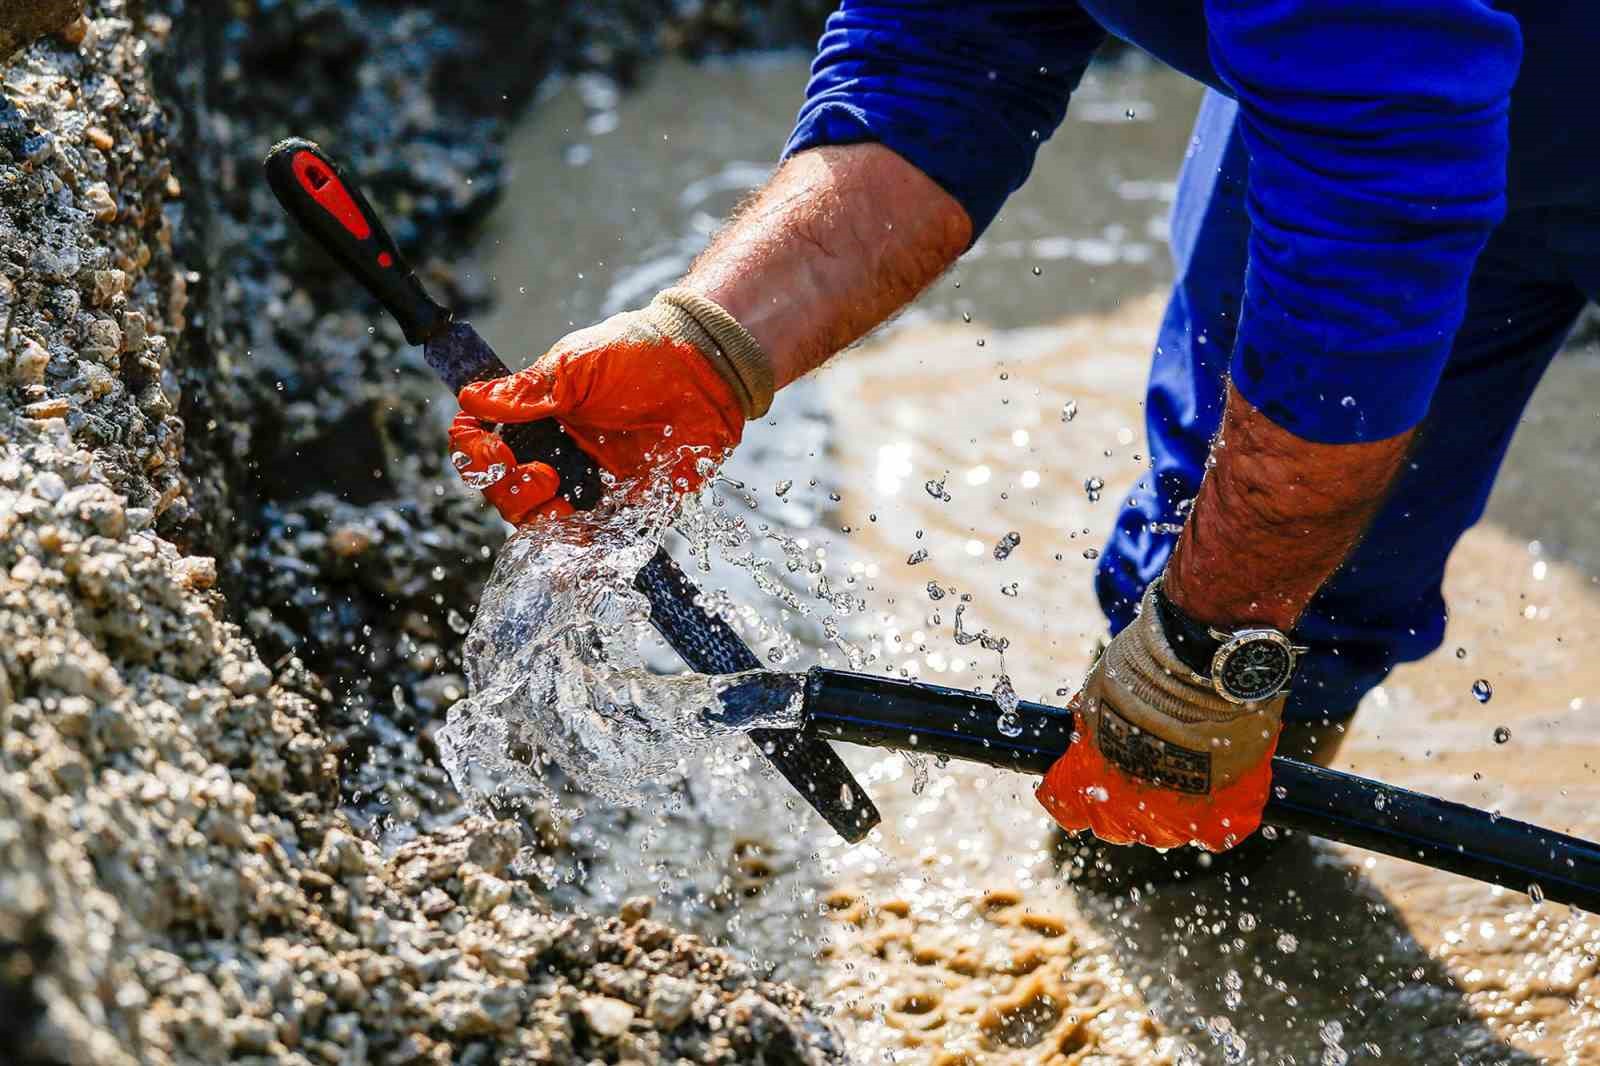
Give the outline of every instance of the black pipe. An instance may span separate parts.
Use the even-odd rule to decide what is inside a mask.
[[[1600,845],[1482,810],[1353,775],[1277,757],[1273,759],[1273,789],[1263,815],[1264,823],[1337,841],[1600,913]],[[805,730],[827,739],[972,761],[1032,775],[1042,775],[1072,742],[1072,715],[1067,709],[1021,701],[1014,716],[1021,729],[1015,737],[1001,730],[1002,713],[992,696],[948,687],[816,667],[807,674],[804,692]]]

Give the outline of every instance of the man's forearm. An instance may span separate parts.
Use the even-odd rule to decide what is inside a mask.
[[[1375,516],[1404,461],[1413,431],[1371,443],[1328,445],[1304,441],[1273,423],[1230,386],[1222,429],[1212,451],[1216,463],[1207,474],[1166,572],[1164,587],[1174,603],[1194,618],[1226,628],[1253,623],[1289,630],[1318,589],[1346,558]]]
[[[773,364],[775,383],[781,389],[889,318],[947,269],[971,241],[970,220],[955,199],[904,159],[878,144],[817,148],[792,157],[740,211],[695,263],[682,283],[717,302],[754,335]]]

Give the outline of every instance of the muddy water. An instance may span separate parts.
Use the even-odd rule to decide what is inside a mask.
[[[747,756],[729,747],[637,812],[589,804],[576,824],[588,858],[580,870],[550,870],[564,906],[647,892],[675,919],[824,994],[863,1060],[953,1063],[1356,1062],[1580,1063],[1600,1060],[1595,1003],[1600,924],[1562,908],[1395,862],[1296,841],[1268,871],[1140,897],[1100,898],[1067,882],[1026,779],[964,766],[920,770],[897,756],[848,753],[886,818],[868,843],[851,849],[816,827],[778,781],[763,784]],[[752,427],[719,495],[724,510],[797,536],[831,583],[819,607],[817,575],[776,570],[792,600],[788,610],[738,568],[716,563],[700,582],[761,619],[792,634],[775,645],[786,665],[861,663],[955,685],[992,687],[1003,668],[1026,699],[1074,687],[1102,625],[1088,580],[1120,494],[1142,470],[1141,388],[1166,274],[1164,215],[1197,93],[1179,78],[1138,65],[1096,70],[1025,191],[972,254],[889,332],[781,396],[770,424]],[[1536,400],[1486,524],[1469,534],[1447,578],[1454,611],[1446,652],[1399,672],[1366,703],[1340,765],[1559,827],[1599,835],[1600,673],[1587,649],[1600,630],[1587,490],[1573,491],[1574,472],[1594,469],[1593,421],[1600,363],[1581,354],[1561,361]],[[679,274],[721,216],[765,173],[800,96],[805,61],[782,56],[733,65],[655,68],[641,92],[622,98],[598,82],[560,86],[512,142],[513,182],[483,254],[505,302],[483,329],[507,354],[641,301]],[[954,638],[957,606],[966,634],[986,629],[1011,641],[1004,658]],[[991,549],[1013,531],[1021,541],[1004,561]],[[1487,706],[1469,694],[1478,677],[1495,687]],[[1098,501],[1083,490],[1089,477],[1106,482]]]

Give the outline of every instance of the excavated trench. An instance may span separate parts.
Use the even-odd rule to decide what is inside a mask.
[[[464,811],[429,756],[424,726],[451,696],[458,605],[470,604],[503,532],[441,468],[432,379],[370,304],[292,238],[256,174],[264,149],[287,132],[321,138],[350,161],[442,297],[480,307],[490,293],[460,250],[499,187],[501,133],[547,71],[562,66],[628,73],[661,47],[714,50],[786,34],[804,22],[805,4],[749,14],[723,4],[681,14],[667,4],[257,2],[230,6],[106,1],[4,60],[0,134],[0,291],[6,326],[0,370],[0,1024],[0,1061],[22,1063],[306,1062],[827,1061],[842,1052],[823,1018],[802,996],[632,908],[621,917],[552,914],[527,860],[571,853],[558,830],[533,834]],[[377,821],[397,826],[378,847]]]
[[[490,820],[463,807],[439,767],[431,733],[461,691],[460,636],[504,531],[443,466],[441,390],[386,316],[290,232],[255,169],[278,136],[311,135],[348,162],[438,295],[477,314],[489,338],[544,337],[639,300],[694,253],[710,224],[762,173],[800,90],[796,56],[698,68],[655,60],[808,40],[824,4],[323,1],[211,4],[102,2],[0,67],[0,353],[0,1018],[0,1063],[818,1062],[858,1058],[937,1063],[1287,1061],[1587,1062],[1596,1052],[1596,934],[1585,916],[1349,853],[1305,847],[1280,882],[1095,902],[1068,885],[1021,779],[851,755],[888,817],[870,845],[852,849],[796,830],[796,804],[774,783],[733,803],[708,787],[658,818],[591,805],[560,821],[537,796]],[[729,473],[760,499],[742,516],[801,531],[845,604],[843,634],[885,665],[956,684],[989,686],[999,665],[949,638],[956,600],[1014,642],[1006,664],[1025,697],[1070,684],[1100,625],[1084,577],[1111,511],[1078,490],[1091,472],[1115,495],[1140,469],[1137,397],[1164,278],[1165,204],[1193,89],[1134,60],[1089,81],[1031,185],[971,257],[880,342],[782,399],[783,432],[755,428]],[[1596,682],[1577,649],[1600,623],[1582,509],[1549,502],[1585,448],[1595,364],[1560,361],[1495,506],[1452,570],[1453,634],[1472,658],[1402,671],[1364,711],[1350,757],[1357,770],[1593,833],[1595,745],[1582,708]],[[726,609],[769,604],[738,568],[718,564],[703,581]],[[812,619],[796,623],[789,655],[831,654],[830,639]],[[1472,716],[1471,677],[1495,677],[1494,723]],[[1505,760],[1489,729],[1502,722],[1536,758]],[[683,114],[689,91],[706,93],[714,123]],[[1010,531],[1021,547],[991,565],[988,547]],[[556,69],[597,75],[538,91]]]

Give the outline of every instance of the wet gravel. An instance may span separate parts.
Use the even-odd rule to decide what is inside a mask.
[[[643,899],[607,918],[552,914],[537,880],[517,873],[573,849],[553,825],[495,823],[462,810],[438,770],[426,730],[455,696],[459,630],[504,529],[442,469],[442,393],[387,320],[288,231],[255,169],[267,145],[288,132],[319,138],[350,164],[441,297],[471,308],[491,297],[477,269],[456,255],[499,188],[500,134],[552,65],[608,69],[620,77],[662,47],[694,52],[773,41],[815,22],[815,5],[779,5],[750,17],[738,5],[556,4],[295,2],[233,5],[229,18],[181,1],[139,4],[90,3],[86,19],[24,48],[0,70],[0,303],[6,308],[0,395],[0,1010],[0,1061],[9,1063],[328,1062],[823,1062],[843,1056],[837,1038],[800,994],[655,921]]]

